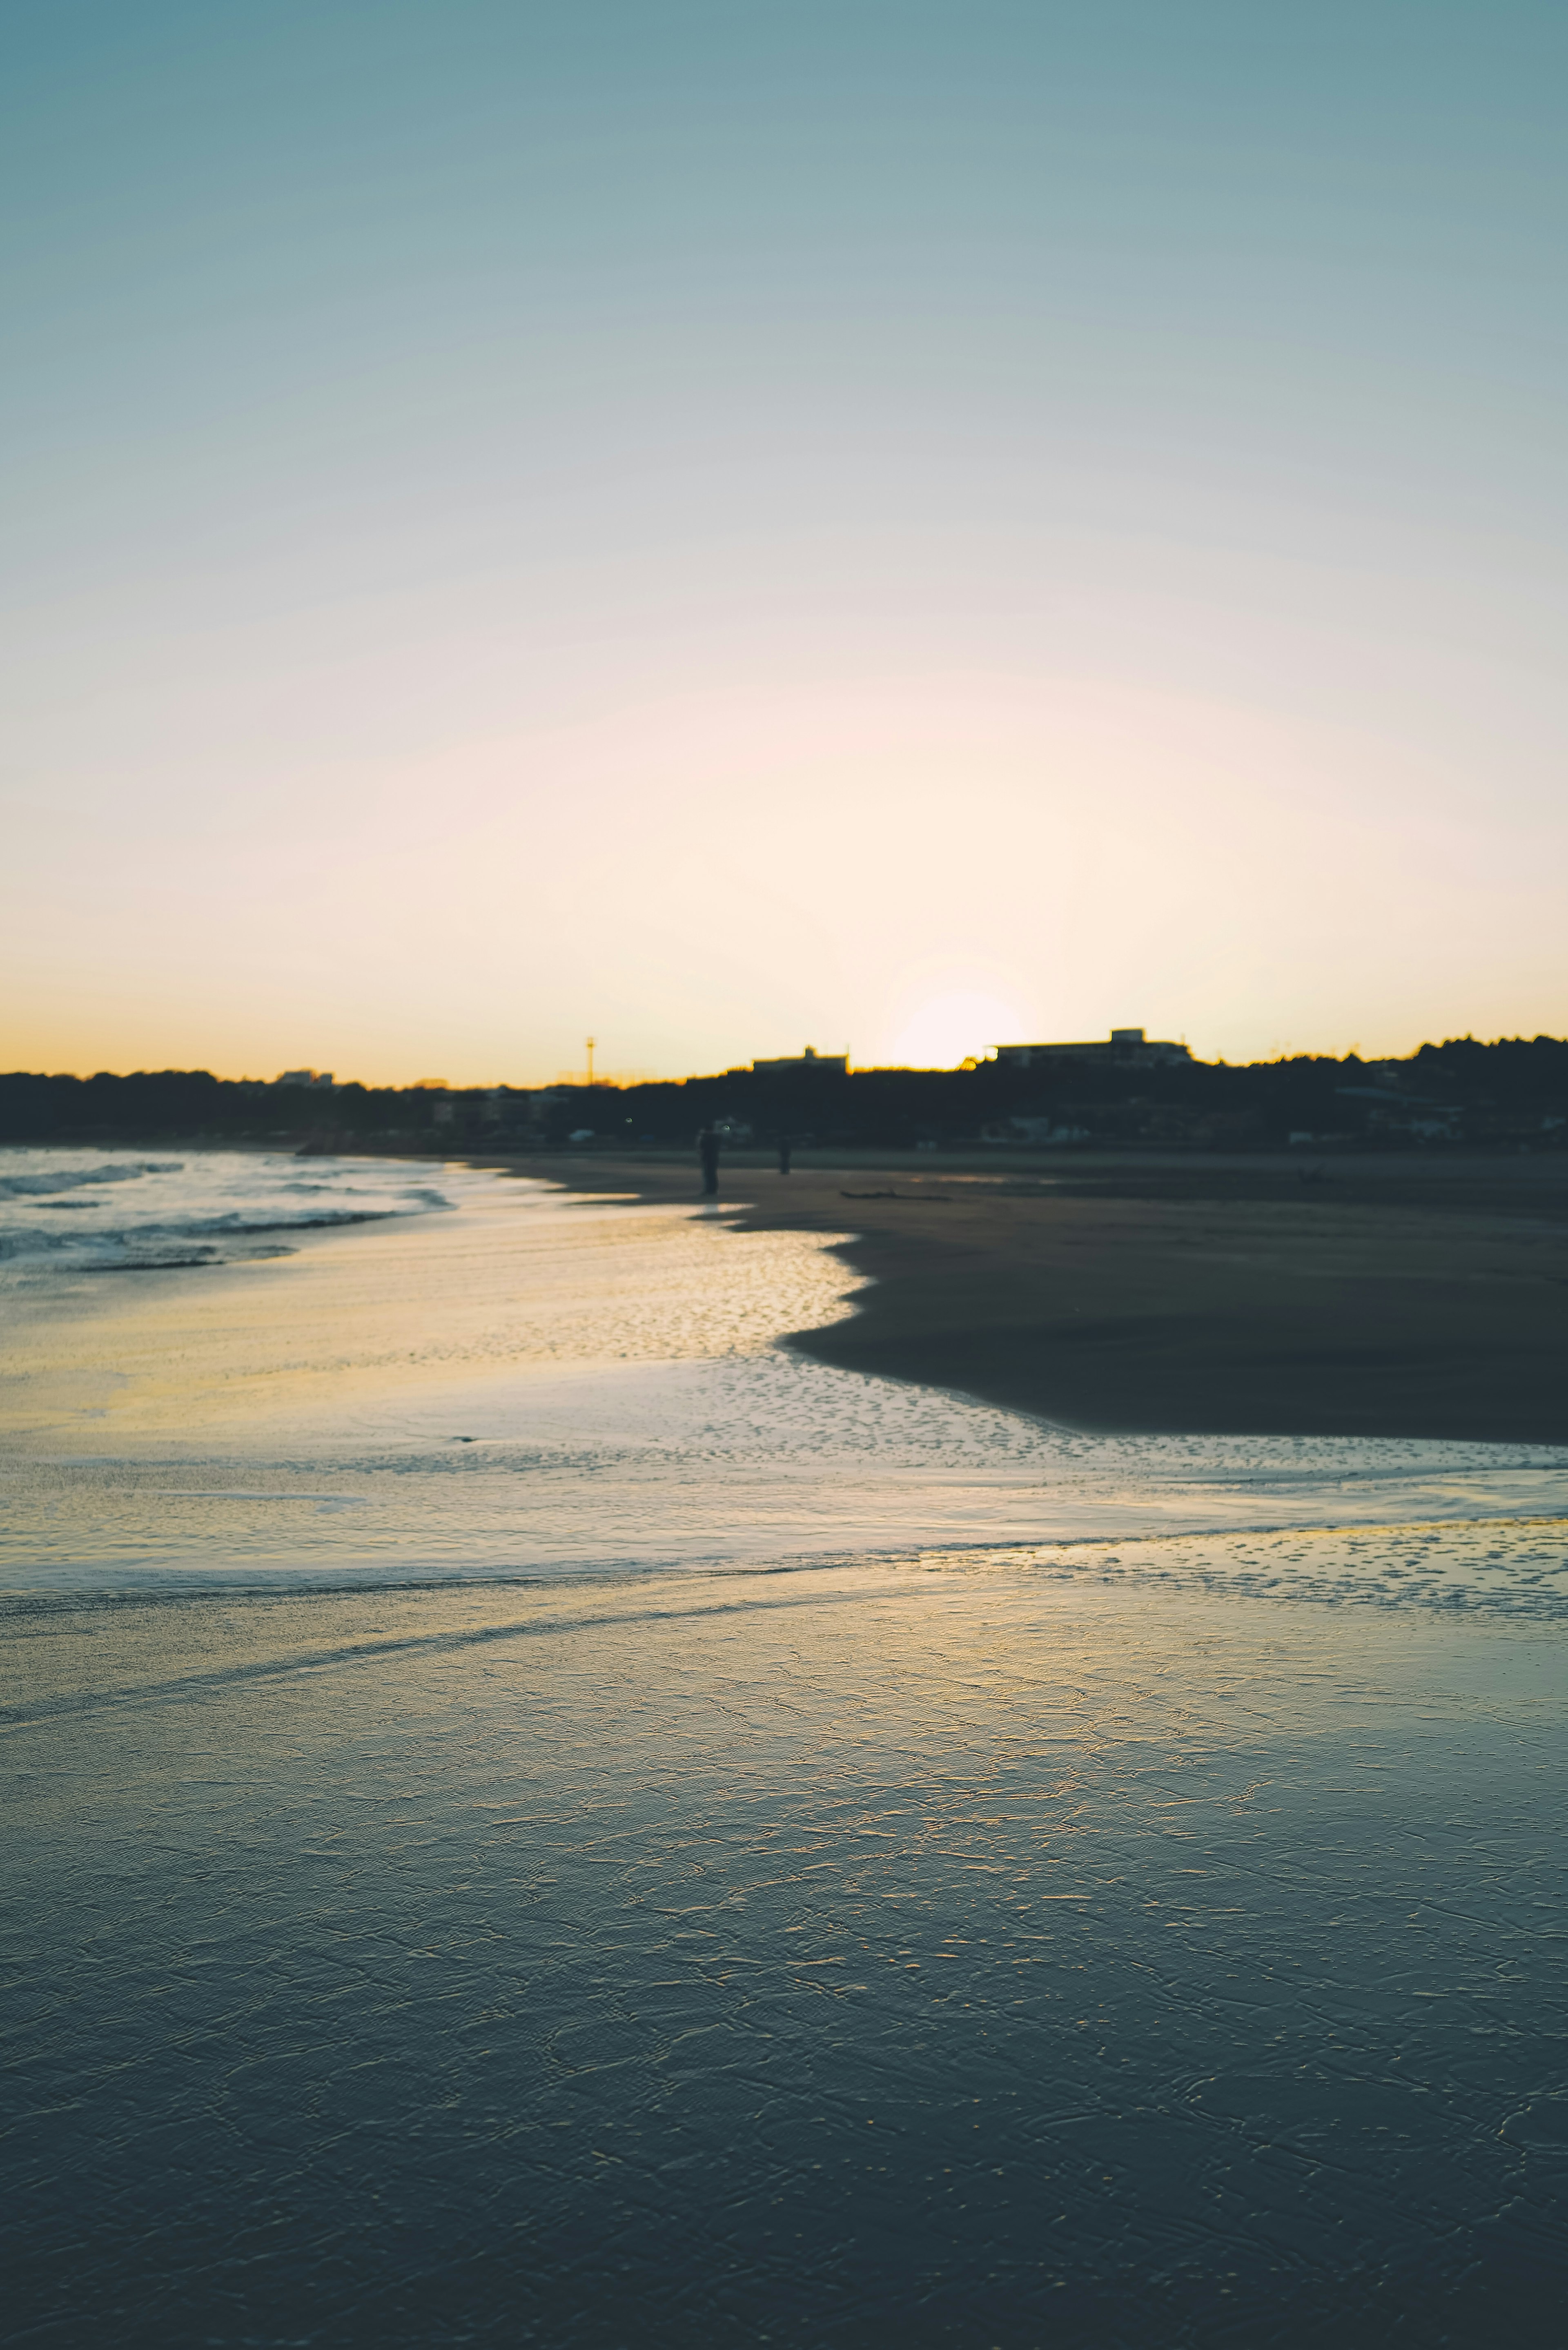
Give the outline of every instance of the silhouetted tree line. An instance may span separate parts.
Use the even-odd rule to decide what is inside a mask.
[[[416,1089],[370,1088],[349,1083],[327,1093],[244,1080],[222,1080],[204,1071],[166,1071],[118,1076],[103,1072],[88,1078],[21,1073],[0,1076],[0,1140],[55,1141],[171,1138],[215,1140],[296,1140],[326,1127],[368,1139],[390,1133],[428,1139],[433,1132],[433,1105],[444,1097]]]
[[[1304,1055],[1248,1065],[1195,1064],[1136,1068],[1064,1060],[1023,1069],[991,1061],[964,1070],[751,1071],[634,1086],[560,1087],[545,1090],[374,1088],[349,1083],[325,1092],[177,1071],[80,1077],[19,1073],[0,1076],[0,1139],[16,1142],[193,1141],[455,1149],[557,1148],[586,1128],[599,1144],[689,1144],[699,1127],[719,1120],[751,1128],[760,1142],[787,1132],[802,1141],[879,1147],[1062,1139],[1140,1148],[1272,1149],[1302,1136],[1327,1147],[1568,1147],[1568,1041],[1542,1036],[1482,1044],[1468,1037],[1428,1045],[1397,1063]]]

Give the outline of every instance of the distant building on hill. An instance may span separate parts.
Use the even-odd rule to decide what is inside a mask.
[[[801,1055],[756,1060],[751,1065],[754,1073],[773,1075],[808,1071],[841,1075],[847,1073],[848,1055],[821,1055],[808,1044]]]
[[[272,1083],[276,1087],[331,1090],[335,1083],[333,1072],[318,1072],[311,1067],[282,1072]]]
[[[1133,1068],[1189,1064],[1193,1058],[1186,1044],[1147,1039],[1143,1028],[1113,1028],[1107,1040],[997,1045],[994,1055],[999,1064],[1023,1068],[1056,1060],[1075,1060],[1096,1065]]]

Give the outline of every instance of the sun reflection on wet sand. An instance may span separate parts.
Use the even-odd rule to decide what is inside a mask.
[[[735,1233],[722,1219],[594,1205],[457,1170],[445,1211],[301,1238],[294,1257],[19,1293],[0,1555],[14,1898],[4,1933],[16,2018],[0,2190],[25,2219],[11,2307],[36,2341],[630,2345],[1219,2345],[1556,2339],[1568,2124],[1559,1943],[1568,1582],[1562,1456],[1530,1448],[1084,1435],[803,1359],[778,1336],[846,1308],[846,1275],[817,1240]]]
[[[1552,1516],[1568,1510],[1568,1460],[1552,1449],[1322,1439],[1090,1437],[945,1393],[818,1364],[778,1342],[851,1311],[856,1281],[820,1236],[742,1232],[689,1209],[583,1202],[540,1185],[461,1169],[421,1170],[418,1187],[445,1210],[296,1236],[288,1257],[140,1275],[82,1272],[13,1296],[0,1424],[5,1438],[0,1587],[290,1575],[304,1579],[606,1571],[1203,1532]],[[315,1162],[311,1194],[364,1185],[357,1162]]]
[[[47,2338],[227,2338],[241,2307],[245,2338],[691,2342],[1309,2341],[1381,2342],[1393,2309],[1419,2338],[1548,2340],[1562,2253],[1564,2104],[1548,2054],[1568,2024],[1553,1938],[1564,1771],[1562,1638],[1438,1616],[1132,1590],[937,1563],[916,1567],[411,1592],[36,1599],[10,1618],[23,1668],[10,1743],[26,1800],[12,1819],[29,1898],[7,1951],[27,1997],[25,2310]]]

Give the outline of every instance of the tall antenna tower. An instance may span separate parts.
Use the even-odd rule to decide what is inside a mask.
[[[593,1057],[596,1041],[594,1037],[588,1036],[586,1041],[587,1061],[587,1085],[591,1088],[594,1083],[593,1067]]]

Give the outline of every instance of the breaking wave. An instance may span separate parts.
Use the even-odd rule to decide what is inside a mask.
[[[452,1201],[429,1181],[429,1170],[392,1162],[318,1159],[306,1177],[293,1156],[220,1150],[174,1161],[80,1149],[0,1149],[0,1284],[48,1279],[70,1273],[189,1268],[286,1252],[287,1235],[446,1211]]]

